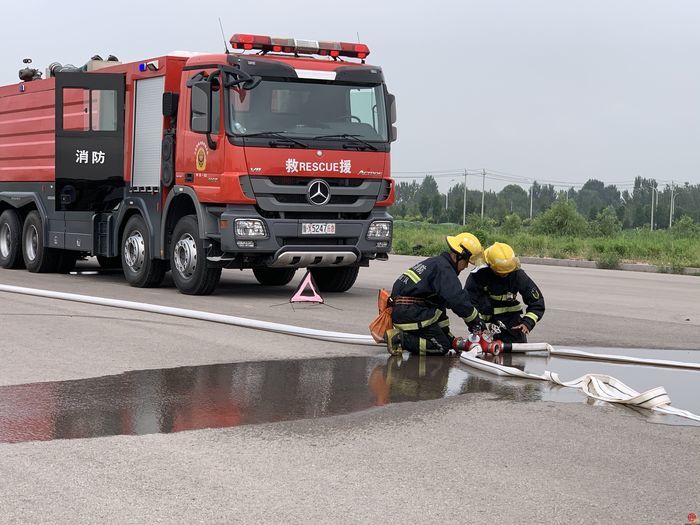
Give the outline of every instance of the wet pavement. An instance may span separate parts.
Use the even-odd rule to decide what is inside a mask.
[[[537,381],[501,378],[467,368],[454,358],[408,356],[393,358],[382,355],[373,357],[349,357],[301,360],[251,362],[132,371],[117,375],[67,381],[35,383],[0,387],[0,442],[10,443],[39,440],[86,438],[100,436],[149,434],[323,417],[351,413],[393,403],[422,401],[473,393],[491,393],[495,399],[523,401],[552,401],[596,403],[575,390]],[[505,354],[496,358],[500,363],[541,374],[545,369],[558,372],[565,381],[587,373],[611,374],[639,391],[658,386],[666,387],[674,406],[700,413],[700,397],[696,394],[700,371],[628,365],[517,354]],[[698,362],[700,351],[656,351],[588,348],[593,351]],[[671,424],[693,424],[687,420],[619,406],[652,422]]]
[[[605,374],[616,378],[641,393],[652,388],[660,386],[664,387],[670,396],[672,406],[700,414],[700,397],[697,392],[700,385],[700,370],[634,365],[584,359],[567,359],[559,357],[551,357],[544,353],[533,353],[529,354],[503,354],[497,357],[488,357],[504,365],[512,366],[533,374],[541,374],[546,370],[557,372],[562,380],[569,381],[586,374]],[[700,352],[684,350],[663,350],[620,348],[590,348],[570,348],[595,353],[620,355],[644,358],[670,360],[694,363],[700,363]],[[544,382],[540,383],[541,400],[563,402],[576,402],[583,401],[590,404],[608,404],[587,398],[581,391]],[[639,409],[617,405],[619,409],[637,412],[649,422],[676,425],[700,425],[688,419],[660,414],[644,409]],[[501,380],[516,388],[529,380],[510,378]],[[490,379],[491,375],[476,371],[469,370],[469,374],[479,374]]]

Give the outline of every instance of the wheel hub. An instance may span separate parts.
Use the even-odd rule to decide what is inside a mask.
[[[0,253],[4,259],[5,258],[9,257],[11,249],[11,231],[10,226],[6,221],[0,228]]]
[[[194,239],[190,234],[186,233],[177,242],[174,249],[174,260],[175,268],[181,276],[187,279],[191,278],[196,270],[197,264],[197,247]]]
[[[134,231],[126,240],[124,247],[124,258],[128,267],[135,272],[138,272],[143,266],[145,259],[145,244],[144,239],[140,232]]]
[[[26,254],[30,261],[34,261],[37,257],[39,240],[38,231],[34,225],[30,225],[26,233],[24,245]]]

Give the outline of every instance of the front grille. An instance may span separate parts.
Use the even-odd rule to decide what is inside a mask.
[[[273,194],[276,200],[281,203],[307,203],[306,195],[298,194]]]
[[[279,203],[284,203],[307,204],[308,202],[306,195],[296,194],[273,194]],[[341,204],[354,204],[361,197],[349,195],[336,195],[331,197],[329,201],[326,205]]]
[[[308,202],[308,185],[315,179],[306,177],[280,176],[278,177],[247,177],[246,183],[257,202],[258,207],[266,212],[273,212],[278,213],[280,217],[289,218],[289,213],[297,213],[308,214],[318,212],[333,214],[367,214],[374,208],[380,193],[387,193],[384,187],[385,181],[378,179],[331,178],[321,178],[329,185],[330,197],[328,202],[319,206]]]
[[[315,180],[319,177],[303,177],[281,176],[272,176],[268,178],[272,184],[282,186],[306,186],[313,180]],[[322,178],[332,187],[359,187],[364,181],[364,179],[352,178]]]
[[[344,195],[336,195],[331,197],[329,204],[353,204],[358,200],[358,196]]]
[[[280,219],[311,220],[329,221],[340,220],[365,220],[370,217],[370,212],[363,213],[339,212],[295,212],[273,211],[263,210],[256,205],[256,210],[263,218],[270,219]]]

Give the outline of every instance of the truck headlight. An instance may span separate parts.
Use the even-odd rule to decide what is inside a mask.
[[[366,238],[369,240],[382,240],[391,239],[392,233],[392,221],[373,221],[370,225],[367,232]]]
[[[237,238],[263,238],[267,237],[267,232],[264,221],[257,219],[235,219],[235,233]]]

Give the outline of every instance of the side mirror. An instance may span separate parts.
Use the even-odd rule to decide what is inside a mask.
[[[396,103],[395,96],[392,94],[388,94],[389,115],[390,119],[390,123],[392,124],[396,123],[397,118],[396,109]]]
[[[242,88],[245,90],[251,90],[255,88],[261,83],[262,79],[263,78],[259,76],[255,76],[250,79],[252,80],[247,81],[242,84]]]
[[[162,99],[162,112],[164,117],[176,117],[178,109],[179,95],[173,92],[164,92]]]
[[[196,82],[192,84],[191,93],[191,128],[193,132],[211,134],[211,104],[212,84],[207,80]]]
[[[390,131],[390,141],[393,142],[397,140],[397,127],[392,125]]]

